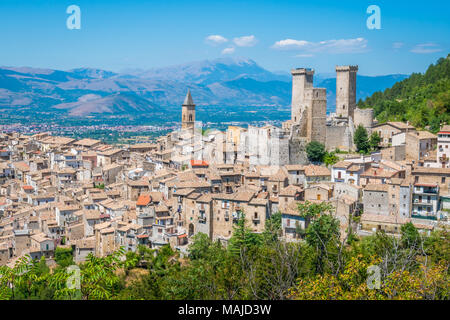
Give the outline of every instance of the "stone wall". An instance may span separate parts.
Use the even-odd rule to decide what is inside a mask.
[[[371,214],[385,215],[386,217],[389,213],[389,205],[388,192],[380,191],[382,192],[378,191],[364,190],[363,195],[364,213]]]
[[[403,161],[405,160],[406,152],[406,145],[402,144],[404,145],[399,145],[387,148],[382,148],[381,153],[382,159],[386,160],[395,161]]]
[[[294,137],[289,140],[289,164],[299,164],[304,165],[309,164],[309,162],[307,158],[306,149],[307,142],[306,138],[298,137]]]
[[[351,137],[349,137],[348,126],[326,126],[326,150],[334,150],[338,148],[345,151],[348,151]]]
[[[374,110],[369,108],[367,109],[363,109],[355,108],[354,113],[354,124],[356,128],[360,124],[366,129],[369,135],[371,134],[371,130],[372,128],[374,115],[373,114]]]

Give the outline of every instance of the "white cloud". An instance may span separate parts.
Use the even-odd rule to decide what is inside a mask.
[[[286,40],[281,40],[276,42],[272,47],[272,48],[276,49],[289,50],[298,49],[302,49],[306,47],[309,43],[309,42],[303,40],[285,39]]]
[[[419,54],[426,54],[438,52],[442,51],[438,44],[432,43],[422,43],[424,44],[419,44],[414,47],[411,51],[411,52]]]
[[[249,35],[251,36],[245,36],[234,38],[233,41],[237,46],[244,47],[250,47],[254,46],[257,42],[257,40],[255,36],[253,35]]]
[[[230,48],[225,48],[222,52],[223,55],[228,54],[233,54],[235,52],[235,48],[233,47],[228,47]]]
[[[311,54],[299,54],[294,56],[297,58],[305,58],[312,57],[315,55]]]
[[[331,54],[350,53],[361,53],[367,51],[367,45],[368,41],[363,38],[357,38],[355,39],[349,39],[329,40],[317,42],[311,42],[303,40],[287,39],[281,40],[276,42],[272,47],[273,49],[284,50],[294,50],[303,52],[308,53],[327,53]]]
[[[403,47],[404,45],[404,43],[402,42],[395,42],[392,44],[392,48],[396,50],[397,50]]]
[[[217,45],[228,42],[228,39],[220,35],[211,35],[205,38],[206,42],[212,45]]]

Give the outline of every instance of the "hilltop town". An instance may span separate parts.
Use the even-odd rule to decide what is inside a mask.
[[[255,233],[263,232],[266,220],[279,211],[282,216],[282,238],[287,241],[299,241],[306,222],[298,210],[298,204],[324,202],[332,204],[334,217],[339,218],[342,238],[350,232],[363,236],[382,230],[395,236],[399,234],[401,226],[411,221],[418,230],[427,233],[447,225],[450,208],[450,125],[444,125],[437,134],[419,130],[407,123],[397,122],[376,123],[371,109],[356,108],[356,80],[357,66],[338,66],[336,70],[336,113],[326,116],[326,89],[313,87],[314,70],[302,68],[291,70],[293,80],[291,118],[281,126],[247,127],[230,126],[226,131],[203,130],[195,119],[196,113],[194,100],[189,90],[181,108],[181,128],[158,138],[155,142],[123,146],[111,145],[89,138],[79,140],[42,133],[27,135],[15,132],[0,133],[0,265],[13,265],[17,259],[27,254],[37,259],[44,256],[50,264],[58,247],[72,248],[75,262],[83,262],[90,253],[104,258],[122,246],[128,251],[135,251],[140,244],[157,249],[167,244],[185,254],[192,237],[200,232],[227,245],[237,221],[244,217],[248,227]],[[309,162],[306,150],[307,144],[313,141],[321,142],[328,150],[341,150],[339,162],[329,166]],[[378,150],[366,155],[355,153],[354,135],[359,125],[369,133],[377,132],[381,140]]]

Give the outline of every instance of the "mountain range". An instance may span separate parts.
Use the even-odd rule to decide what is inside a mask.
[[[272,72],[265,69],[252,60],[241,58],[223,58],[221,59],[201,61],[168,67],[145,70],[132,69],[115,72],[89,68],[79,68],[66,71],[23,67],[0,67],[0,107],[7,110],[14,110],[18,108],[26,108],[37,111],[65,110],[69,115],[84,116],[95,113],[106,114],[116,114],[163,113],[167,108],[181,105],[188,88],[191,90],[195,104],[202,106],[269,106],[286,107],[290,106],[292,84],[290,74]],[[358,75],[357,82],[357,99],[363,99],[377,91],[383,90],[404,79],[407,75],[366,76]],[[316,74],[314,86],[326,88],[328,93],[328,111],[335,110],[335,79],[328,74]]]

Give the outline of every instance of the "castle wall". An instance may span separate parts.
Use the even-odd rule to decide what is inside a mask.
[[[306,149],[307,142],[306,138],[296,137],[294,138],[289,139],[289,164],[299,164],[304,165],[309,164],[309,162],[307,158]]]
[[[374,110],[369,108],[367,109],[363,109],[355,108],[354,113],[354,123],[356,128],[360,124],[364,127],[365,127],[370,136],[371,132],[373,124],[374,114]]]
[[[347,126],[326,126],[326,143],[325,145],[327,150],[334,150],[337,148],[344,151],[348,151],[352,146],[352,141],[353,137],[350,132]]]
[[[272,137],[269,142],[270,156],[271,162],[270,160],[270,165],[277,165],[281,166],[284,165],[289,164],[289,137],[280,132],[276,132]]]

